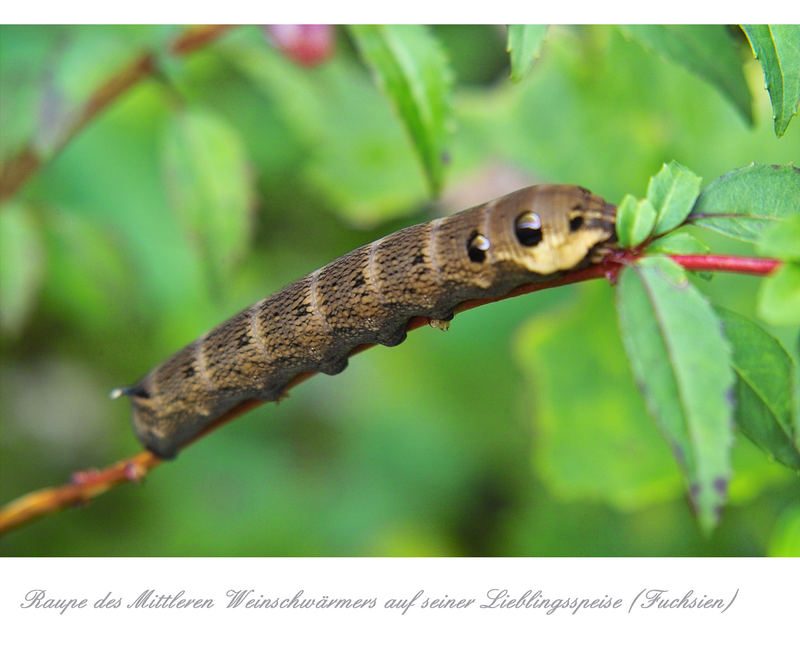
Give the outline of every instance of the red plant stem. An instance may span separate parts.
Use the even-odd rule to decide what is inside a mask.
[[[91,499],[120,484],[127,482],[137,482],[151,470],[164,462],[149,451],[143,451],[128,459],[122,460],[103,470],[91,470],[75,473],[70,483],[57,487],[45,489],[27,494],[13,501],[0,509],[0,535],[43,516],[73,505],[88,503]],[[625,265],[635,262],[637,255],[626,251],[613,253],[605,260],[583,269],[571,272],[547,281],[520,286],[507,294],[496,298],[470,300],[457,306],[454,312],[459,313],[485,304],[536,291],[593,279],[605,277],[613,281]],[[688,270],[720,271],[764,275],[768,275],[781,263],[777,260],[715,255],[671,255],[671,258]],[[232,410],[211,423],[188,443],[193,443],[228,421],[261,404],[261,401],[251,399],[241,403]],[[407,330],[412,330],[429,323],[429,319],[425,317],[414,317],[407,323]],[[294,378],[286,387],[287,391],[316,373],[307,372]],[[364,344],[353,350],[350,355],[369,349],[373,344]]]
[[[53,153],[53,157],[68,144],[70,140],[117,99],[137,83],[155,71],[157,66],[155,56],[145,53],[132,61],[96,88],[77,113],[67,128],[62,133]],[[17,155],[5,161],[0,169],[0,202],[10,198],[46,161],[35,150],[32,144],[27,144]],[[171,53],[176,56],[185,56],[217,39],[230,26],[220,25],[210,25],[186,29],[172,42],[169,48]]]
[[[770,275],[780,264],[779,260],[767,258],[755,258],[732,256],[710,255],[669,255],[672,259],[688,270],[733,272],[742,274],[763,275]]]

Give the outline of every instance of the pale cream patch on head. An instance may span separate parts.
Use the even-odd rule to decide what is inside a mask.
[[[523,248],[520,262],[529,271],[545,275],[574,268],[583,260],[594,246],[609,238],[609,234],[601,228],[583,226],[571,232],[568,220],[564,217],[553,217],[543,221],[541,225],[541,240],[537,243],[530,244],[537,239],[533,232],[521,232],[518,226],[516,231],[519,242]],[[522,219],[523,225],[531,223],[531,219]],[[520,223],[520,217],[516,223]]]

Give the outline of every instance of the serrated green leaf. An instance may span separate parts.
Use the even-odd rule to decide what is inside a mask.
[[[776,219],[769,217],[732,214],[726,216],[704,217],[692,221],[695,225],[742,241],[753,242],[757,241],[766,227],[774,223]]]
[[[750,42],[754,55],[761,65],[773,108],[774,131],[780,138],[785,132],[791,119],[797,112],[800,99],[800,25],[741,25]]]
[[[659,172],[650,179],[647,191],[647,197],[657,212],[656,223],[652,231],[654,235],[662,234],[675,228],[683,222],[690,212],[696,200],[700,190],[701,177],[677,162],[672,161],[664,164]]]
[[[634,220],[633,231],[631,235],[631,246],[637,246],[651,235],[657,218],[657,214],[655,209],[651,202],[646,198],[638,200]]]
[[[705,254],[709,252],[709,247],[704,243],[688,232],[671,232],[653,241],[647,248],[647,252],[652,253],[679,254]]]
[[[759,254],[765,255],[788,261],[800,262],[800,207],[798,213],[770,226],[759,241],[756,247]],[[797,200],[800,201],[800,195]]]
[[[21,331],[36,302],[45,266],[45,256],[38,225],[29,207],[23,203],[13,202],[0,205],[0,327],[4,334],[16,335]]]
[[[616,329],[611,287],[600,284],[582,287],[577,300],[566,307],[535,314],[521,328],[515,338],[514,356],[527,381],[522,398],[523,410],[530,419],[534,440],[533,461],[538,474],[550,490],[562,500],[598,500],[626,510],[674,499],[682,492],[681,478],[657,430],[650,420],[632,379]],[[584,335],[591,328],[592,336]]]
[[[246,250],[251,236],[251,211],[255,200],[244,146],[238,133],[222,119],[204,110],[179,111],[169,122],[163,139],[162,154],[165,181],[169,198],[187,237],[196,245],[207,262],[211,280],[216,289]]]
[[[800,324],[800,263],[786,262],[775,273],[763,279],[759,288],[757,310],[759,317],[771,324],[779,326]]]
[[[689,282],[682,268],[666,257],[645,257],[622,272],[617,291],[617,306],[621,333],[631,366],[652,416],[667,439],[685,476],[701,528],[708,534],[717,523],[720,511],[726,500],[731,471],[730,460],[733,421],[730,394],[734,379],[730,366],[730,347],[722,334],[720,322],[706,299]]]
[[[622,28],[641,43],[669,59],[683,66],[714,86],[727,98],[749,124],[753,124],[753,118],[750,93],[742,69],[742,64],[736,44],[724,25],[627,25]]]
[[[735,416],[738,424],[747,437],[766,453],[788,467],[800,471],[800,451],[795,445],[793,426],[793,398],[794,362],[779,342],[756,323],[736,313],[720,307],[715,307],[716,312],[723,322],[725,335],[732,346],[732,365],[737,376]]]
[[[637,199],[632,194],[626,194],[620,202],[617,210],[616,223],[616,228],[618,243],[621,248],[630,248],[637,205]]]
[[[752,242],[758,241],[767,226],[786,217],[797,215],[800,210],[800,169],[789,165],[752,164],[746,167],[735,170],[713,181],[701,194],[693,210],[692,222],[696,225],[735,238]],[[727,215],[713,218],[713,214]]]
[[[616,228],[619,246],[623,248],[632,248],[642,243],[651,233],[656,220],[656,212],[649,200],[645,199],[636,200],[632,195],[626,195],[621,202],[617,212]]]
[[[410,135],[425,170],[432,193],[436,196],[442,187],[447,155],[446,145],[451,110],[450,99],[452,75],[441,46],[425,26],[413,25],[354,25],[349,28],[363,58],[372,69],[379,84],[392,102]]]
[[[509,25],[507,50],[510,54],[511,68],[511,78],[514,82],[518,82],[529,72],[539,55],[547,29],[547,25]]]

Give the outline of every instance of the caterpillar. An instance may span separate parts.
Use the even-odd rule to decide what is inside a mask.
[[[114,390],[111,397],[129,396],[135,433],[144,446],[161,458],[170,458],[197,434],[247,400],[276,401],[282,397],[293,379],[304,373],[317,372],[333,375],[343,371],[353,350],[367,344],[397,345],[405,339],[408,320],[421,316],[442,328],[453,316],[455,307],[466,300],[498,297],[523,284],[547,280],[560,273],[589,264],[595,248],[614,239],[616,207],[581,187],[569,185],[540,185],[521,189],[486,203],[446,217],[405,228],[344,255],[233,316],[154,368],[132,386]]]

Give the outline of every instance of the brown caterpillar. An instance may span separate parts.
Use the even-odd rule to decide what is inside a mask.
[[[181,446],[245,400],[275,401],[282,397],[288,384],[300,374],[317,371],[333,375],[345,369],[352,350],[367,343],[395,346],[405,340],[407,321],[416,316],[427,317],[435,325],[452,319],[455,306],[469,299],[498,297],[520,285],[546,280],[557,274],[587,264],[595,247],[614,238],[616,207],[585,189],[568,185],[543,185],[526,188],[453,215],[403,229],[347,254],[237,314],[155,367],[133,386],[111,392],[114,397],[124,394],[131,398],[134,425],[139,441],[160,457],[173,457]]]

